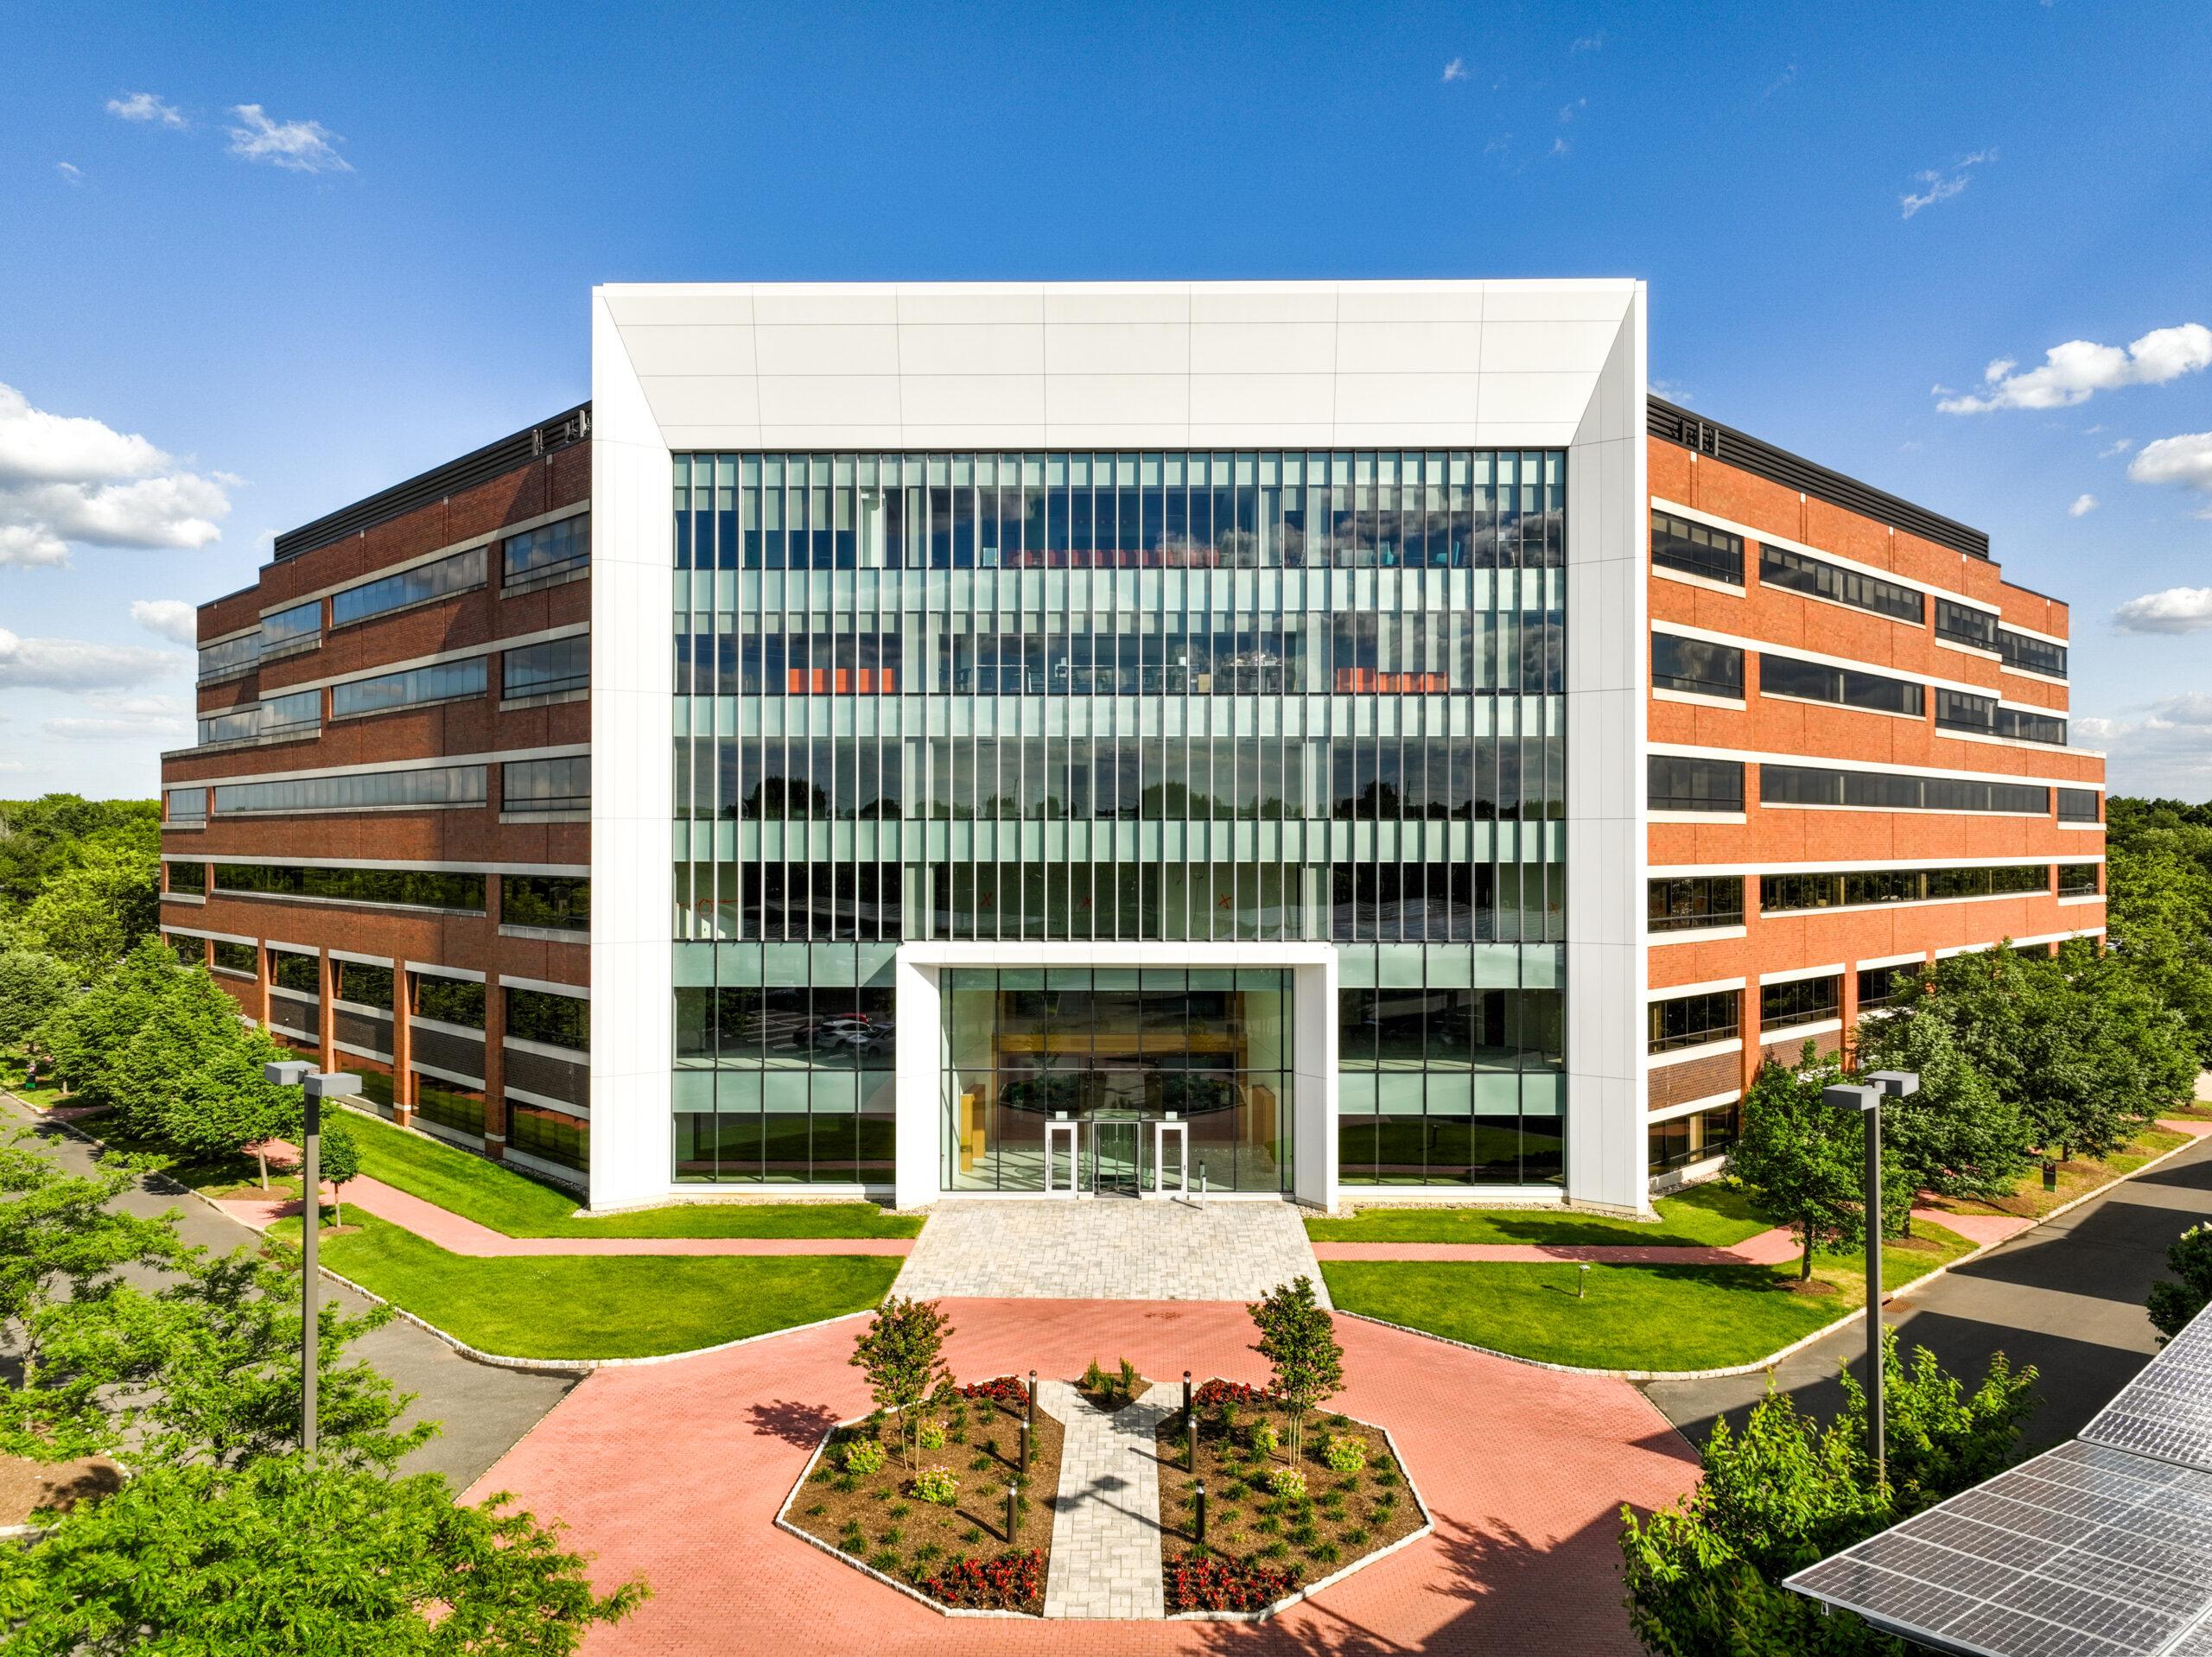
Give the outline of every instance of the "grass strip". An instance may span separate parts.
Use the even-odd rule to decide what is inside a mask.
[[[1672,1371],[1717,1368],[1752,1362],[1842,1317],[1864,1302],[1859,1256],[1819,1253],[1814,1275],[1834,1292],[1809,1295],[1789,1288],[1796,1267],[1595,1265],[1588,1273],[1586,1297],[1578,1298],[1580,1272],[1574,1265],[1470,1262],[1323,1262],[1321,1269],[1336,1306],[1529,1359],[1586,1368]],[[1973,1249],[1969,1241],[1922,1222],[1916,1245],[1884,1249],[1885,1286],[1891,1292]]]
[[[570,1359],[645,1357],[688,1351],[871,1308],[881,1300],[902,1262],[895,1257],[855,1255],[747,1258],[639,1256],[476,1259],[459,1256],[348,1204],[345,1219],[359,1230],[321,1240],[321,1263],[480,1351],[512,1356]],[[288,1219],[270,1229],[296,1248],[299,1222]]]
[[[1714,1181],[1678,1197],[1660,1197],[1654,1204],[1661,1218],[1657,1224],[1576,1211],[1545,1212],[1470,1209],[1379,1209],[1364,1210],[1351,1220],[1309,1220],[1306,1227],[1312,1241],[1338,1242],[1421,1242],[1558,1246],[1728,1246],[1770,1228],[1752,1213],[1745,1194],[1731,1185]]]

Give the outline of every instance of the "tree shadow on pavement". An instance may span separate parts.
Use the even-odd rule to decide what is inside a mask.
[[[839,1420],[835,1413],[825,1406],[778,1400],[755,1403],[747,1406],[747,1413],[753,1422],[755,1436],[773,1437],[795,1446],[811,1450]]]

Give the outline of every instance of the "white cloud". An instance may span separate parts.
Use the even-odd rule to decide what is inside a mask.
[[[196,645],[196,608],[186,601],[172,599],[133,600],[130,609],[130,619],[144,628],[181,645]]]
[[[1601,49],[1604,42],[1603,32],[1599,32],[1592,36],[1579,38],[1573,42],[1570,48],[1570,54]]]
[[[2048,409],[2085,403],[2094,392],[2131,384],[2157,384],[2212,365],[2212,328],[2192,323],[2150,332],[2124,348],[2082,340],[2069,341],[2047,350],[2045,364],[2017,375],[2015,360],[2003,358],[1990,364],[1984,375],[1984,396],[1968,394],[1947,399],[1937,405],[1943,413],[1966,414],[2005,408]]]
[[[2212,431],[2161,439],[2145,445],[2129,466],[2129,479],[2139,483],[2174,484],[2193,490],[2212,493]]]
[[[82,699],[88,706],[103,714],[138,716],[160,715],[175,716],[184,711],[175,697],[160,695],[126,695],[112,692],[93,691],[84,694]]]
[[[2184,633],[2212,628],[2212,587],[2182,587],[2167,589],[2129,600],[2117,607],[2113,618],[2120,631],[2140,633]]]
[[[158,95],[149,92],[136,92],[124,98],[111,98],[105,105],[108,112],[127,121],[156,123],[165,127],[181,130],[187,128],[188,122],[178,110],[164,102]]]
[[[56,170],[64,181],[73,186],[79,186],[83,183],[85,176],[81,169],[65,161],[56,163]]]
[[[1558,119],[1562,124],[1573,121],[1580,111],[1586,106],[1587,98],[1578,98],[1564,106],[1559,113]]]
[[[2123,453],[2132,447],[2133,439],[2122,438],[2114,441],[2107,450],[2101,452],[2097,458],[2101,460],[2112,458]]]
[[[1444,82],[1465,79],[1470,77],[1462,57],[1454,57],[1445,67],[1441,78]]]
[[[284,169],[311,173],[353,171],[333,147],[332,140],[343,141],[315,121],[272,122],[259,105],[236,105],[233,111],[245,124],[226,129],[231,139],[230,154],[251,161],[265,161]]]
[[[120,690],[181,676],[190,671],[191,661],[173,652],[137,646],[105,644],[67,638],[23,638],[0,628],[0,689],[43,689],[78,692]]]
[[[2115,792],[2195,799],[2212,795],[2212,695],[2190,691],[2146,707],[2139,721],[2081,717],[2072,721],[2069,736],[2077,746],[2105,751],[2108,756],[2108,778]]]
[[[2079,496],[2068,508],[2069,516],[2080,517],[2096,509],[2100,504],[2093,494],[2085,492]]]
[[[132,717],[105,719],[61,717],[41,721],[41,730],[49,736],[65,740],[86,741],[126,740],[152,737],[181,737],[188,733],[189,728],[184,721],[172,718]]]
[[[1920,194],[1909,193],[1899,197],[1904,219],[1909,219],[1923,209],[1950,199],[1963,191],[1971,179],[1967,169],[1996,158],[1996,150],[1991,149],[1970,155],[1946,171],[1927,170],[1915,175],[1916,181],[1925,187]]]
[[[0,384],[0,566],[66,565],[69,542],[117,547],[200,549],[219,537],[219,522],[231,509],[226,490],[239,480],[219,473],[206,477],[181,469],[179,462],[140,435],[119,433],[96,419],[57,416],[33,408],[16,389]]]

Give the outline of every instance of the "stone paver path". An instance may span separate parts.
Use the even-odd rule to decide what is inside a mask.
[[[1319,1241],[1312,1245],[1315,1256],[1320,1260],[1535,1262],[1578,1261],[1618,1264],[1681,1265],[1707,1267],[1780,1264],[1796,1258],[1799,1249],[1786,1228],[1775,1228],[1728,1247],[1667,1245],[1576,1245]]]
[[[1164,1386],[1110,1416],[1095,1409],[1065,1381],[1040,1381],[1039,1405],[1065,1425],[1044,1611],[1046,1618],[1156,1619],[1165,1615],[1160,1535],[1156,1432],[1180,1398]]]
[[[1193,1203],[1122,1199],[1039,1199],[1032,1201],[939,1201],[892,1292],[923,1298],[943,1297],[1116,1300],[1253,1300],[1300,1275],[1310,1277],[1328,1305],[1298,1207],[1274,1200]]]

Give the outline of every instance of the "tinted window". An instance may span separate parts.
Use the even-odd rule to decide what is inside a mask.
[[[1656,632],[1651,637],[1652,682],[1656,688],[1731,698],[1741,698],[1744,687],[1743,651],[1737,648]]]

